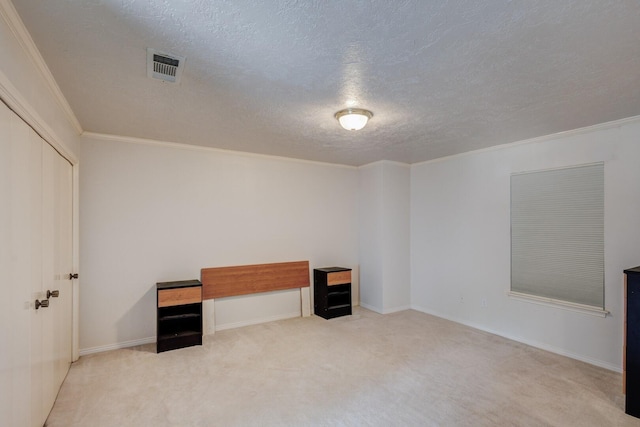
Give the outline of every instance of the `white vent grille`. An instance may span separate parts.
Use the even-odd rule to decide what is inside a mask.
[[[147,48],[147,73],[148,77],[158,79],[172,83],[179,83],[184,65],[185,58],[171,54],[157,51],[155,49]]]

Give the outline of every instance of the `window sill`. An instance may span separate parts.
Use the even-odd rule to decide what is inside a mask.
[[[508,291],[507,295],[511,298],[521,301],[546,306],[558,308],[569,311],[601,317],[606,317],[609,313],[609,311],[596,307],[549,298],[536,296],[512,291]]]

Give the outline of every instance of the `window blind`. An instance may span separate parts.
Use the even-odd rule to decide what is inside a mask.
[[[604,163],[516,174],[511,175],[511,291],[520,293],[596,307],[604,309]]]

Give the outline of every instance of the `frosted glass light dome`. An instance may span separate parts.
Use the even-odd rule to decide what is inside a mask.
[[[372,112],[367,110],[355,108],[350,108],[339,111],[335,114],[336,119],[337,119],[342,127],[346,130],[359,130],[365,127],[369,119],[373,116]]]

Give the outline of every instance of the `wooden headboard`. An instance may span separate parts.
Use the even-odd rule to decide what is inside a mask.
[[[310,287],[309,261],[276,263],[227,267],[205,268],[201,269],[201,276],[203,299],[210,299],[289,289]]]

